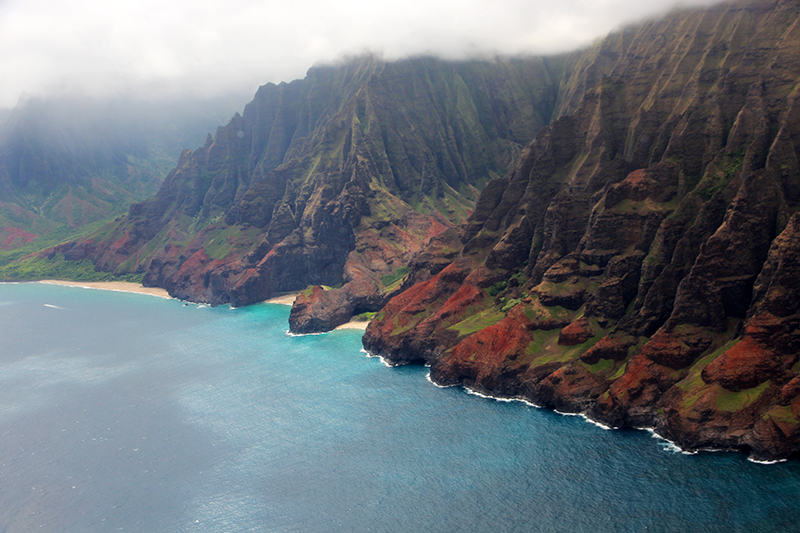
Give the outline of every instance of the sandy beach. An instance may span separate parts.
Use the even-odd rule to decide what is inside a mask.
[[[294,292],[281,295],[265,300],[264,304],[265,303],[271,303],[276,304],[287,305],[292,306],[299,292]]]
[[[336,327],[335,329],[358,329],[365,330],[370,321],[356,321],[354,320]]]
[[[299,292],[293,292],[271,298],[265,301],[265,303],[271,303],[292,306]],[[356,329],[365,330],[369,322],[370,321],[356,321],[354,320],[336,327],[335,329]]]
[[[93,282],[77,281],[55,280],[41,280],[40,283],[44,283],[78,287],[104,290],[108,290],[144,294],[166,298],[171,298],[165,289],[153,287],[145,287],[138,283],[126,282]],[[299,293],[294,292],[282,295],[266,300],[265,303],[271,303],[291,306]],[[365,330],[370,321],[357,321],[353,320],[337,327],[334,329],[356,329]]]
[[[167,291],[163,289],[154,287],[145,287],[140,284],[131,282],[96,282],[76,281],[54,280],[43,280],[39,283],[45,283],[70,286],[106,290],[144,294],[166,298],[171,298]]]

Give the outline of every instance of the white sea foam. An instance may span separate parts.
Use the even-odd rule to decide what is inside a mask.
[[[44,304],[45,307],[61,310],[66,310],[66,309],[55,305],[49,304]]]
[[[378,358],[383,365],[389,368],[392,368],[397,365],[395,365],[391,364],[388,360],[383,357],[379,355],[373,354],[366,350],[367,349],[362,348],[360,351],[364,353],[365,353],[368,358]]]
[[[428,372],[425,377],[426,377],[426,380],[436,387],[438,388],[442,388],[442,389],[451,387],[454,385],[442,385],[435,382],[432,378],[430,372]]]
[[[568,412],[564,412],[554,409],[555,413],[565,416],[570,416],[581,417],[587,422],[601,429],[606,430],[614,430],[619,428],[614,426],[610,426],[593,419],[584,413]]]
[[[650,433],[651,437],[660,441],[659,445],[665,451],[669,453],[687,455],[687,456],[696,455],[701,451],[711,452],[726,451],[722,449],[687,450],[657,433],[654,428],[646,427],[633,428]],[[543,407],[523,398],[493,396],[469,387],[464,386],[463,389],[470,395],[501,402],[520,402],[535,408]],[[593,419],[584,413],[563,412],[556,409],[552,409],[558,414],[565,416],[577,416],[582,418],[587,422],[605,431],[615,430],[621,428],[608,425]],[[371,358],[376,357],[387,367],[395,366],[379,355],[372,354],[362,347],[361,351]],[[784,462],[787,460],[758,460],[748,456],[748,461],[768,465]],[[433,380],[429,371],[425,377],[432,385],[438,388],[449,388],[456,385],[441,385]],[[424,366],[430,368],[429,363]]]
[[[606,430],[612,430],[619,429],[618,427],[610,426],[593,419],[582,413],[582,418],[587,422],[601,429]]]
[[[539,409],[544,407],[525,398],[517,397],[510,397],[494,396],[465,386],[464,389],[468,394],[500,402],[518,402]],[[555,413],[565,416],[575,416],[583,418],[587,422],[601,429],[608,431],[618,429],[618,427],[610,426],[591,418],[584,413],[561,412],[554,408]],[[429,372],[426,376],[426,379],[435,386],[439,388],[447,388],[451,386],[440,385],[433,380]]]
[[[465,386],[464,389],[468,394],[495,401],[508,403],[517,402],[522,403],[528,406],[536,408],[542,408],[542,406],[534,403],[524,398],[518,397],[510,397],[494,396]]]
[[[663,440],[660,444],[661,448],[665,451],[670,453],[679,454],[690,455],[694,455],[698,452],[689,452],[684,450],[680,447],[671,441]]]
[[[695,450],[687,450],[681,447],[674,442],[660,435],[652,428],[634,428],[648,432],[654,439],[660,440],[662,449],[670,453],[679,453],[683,455],[696,455],[701,452],[727,452],[731,450],[720,448],[703,448]],[[747,458],[747,460],[756,464],[771,465],[786,462],[786,459],[772,460],[758,460],[751,456]]]
[[[328,333],[330,332],[325,332],[303,333],[294,333],[287,329],[285,333],[287,336],[292,337],[301,337],[310,336],[323,335]]]
[[[772,465],[785,462],[787,461],[786,459],[770,460],[759,460],[752,457],[748,457],[747,459],[748,461],[756,464],[767,465]]]
[[[700,450],[688,450],[684,449],[672,441],[662,436],[656,432],[654,428],[646,427],[648,428],[634,428],[645,431],[650,434],[651,438],[659,440],[663,450],[670,453],[679,453],[683,455],[697,455]],[[717,451],[715,450],[703,450],[706,451]]]

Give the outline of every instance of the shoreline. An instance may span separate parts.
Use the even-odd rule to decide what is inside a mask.
[[[352,320],[348,322],[338,326],[333,330],[348,329],[354,329],[365,330],[370,321],[360,321]]]
[[[36,283],[40,283],[75,287],[89,289],[106,290],[149,295],[163,298],[172,299],[166,290],[158,287],[145,287],[139,283],[116,281],[106,281],[102,282],[80,281],[58,280],[49,279],[36,281]],[[299,292],[294,292],[281,295],[266,300],[262,303],[267,303],[292,306]],[[350,329],[365,330],[370,321],[358,321],[352,320],[336,327],[335,330],[344,329]]]
[[[287,293],[276,296],[263,301],[262,303],[266,303],[284,305],[292,306],[296,298],[300,293],[298,292],[290,292],[292,293]]]
[[[76,287],[90,289],[106,290],[150,295],[169,299],[173,299],[165,289],[154,287],[145,287],[139,283],[116,281],[97,282],[83,281],[51,280],[41,280],[36,283],[40,283]]]
[[[761,465],[771,465],[788,462],[789,457],[778,457],[760,458],[751,451],[746,452],[740,448],[721,446],[717,448],[711,447],[687,447],[658,433],[654,427],[643,427],[623,425],[619,426],[609,425],[588,415],[586,411],[578,412],[561,411],[551,406],[541,405],[523,396],[509,396],[495,395],[487,391],[483,391],[469,387],[463,383],[455,383],[451,385],[441,385],[434,380],[429,371],[426,376],[427,381],[438,388],[461,387],[467,394],[498,402],[519,402],[536,409],[548,410],[562,416],[582,418],[585,422],[605,431],[616,431],[627,429],[647,432],[652,438],[662,442],[665,453],[675,453],[688,456],[693,456],[701,453],[746,453],[748,462]],[[369,357],[378,357],[388,367],[394,366],[382,356],[373,354],[367,350],[361,349]]]
[[[296,298],[300,293],[298,291],[284,294],[265,300],[263,303],[275,304],[292,306]],[[370,321],[361,321],[351,320],[334,328],[334,330],[347,329],[365,330]]]

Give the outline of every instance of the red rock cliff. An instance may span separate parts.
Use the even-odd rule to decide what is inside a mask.
[[[613,426],[649,426],[686,448],[742,449],[761,459],[783,458],[800,451],[799,268],[800,146],[800,2],[784,0],[730,2],[705,10],[682,10],[613,35],[569,64],[559,92],[558,119],[538,133],[509,177],[488,184],[466,224],[442,234],[414,258],[405,291],[391,299],[365,332],[364,347],[396,363],[423,362],[431,365],[432,378],[440,383],[461,384],[495,395],[521,397],[566,411],[582,412]]]

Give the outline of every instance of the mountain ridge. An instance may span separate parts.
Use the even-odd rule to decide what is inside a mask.
[[[185,152],[155,198],[135,205],[117,227],[58,249],[69,257],[91,258],[103,271],[145,273],[145,283],[163,286],[179,298],[240,305],[261,301],[273,293],[304,289],[309,284],[346,285],[338,295],[349,309],[374,311],[382,305],[382,279],[402,267],[427,237],[466,218],[483,183],[505,171],[530,135],[550,118],[557,92],[548,72],[561,68],[562,59],[503,59],[452,63],[426,57],[391,63],[370,55],[339,66],[312,68],[303,80],[261,87],[252,101],[200,149]]]
[[[253,102],[195,151],[185,151],[155,197],[132,206],[127,216],[83,239],[48,251],[75,260],[90,259],[105,272],[143,274],[145,284],[163,286],[176,297],[216,304],[247,305],[282,291],[300,290],[289,320],[293,333],[325,331],[359,313],[377,313],[364,334],[364,348],[394,364],[428,364],[437,384],[466,386],[494,396],[522,398],[566,412],[579,412],[613,427],[650,427],[685,449],[743,449],[759,460],[782,460],[800,451],[800,380],[797,265],[800,224],[800,117],[796,105],[800,83],[800,4],[795,0],[739,0],[704,9],[679,9],[662,18],[622,29],[586,50],[558,57],[449,62],[426,57],[388,63],[370,55],[335,67],[314,67],[303,80],[261,87]]]
[[[789,278],[797,235],[797,119],[795,103],[799,78],[797,30],[800,11],[797,1],[730,2],[705,10],[684,10],[610,36],[589,53],[595,58],[584,71],[585,78],[601,80],[596,85],[573,78],[561,91],[588,87],[577,103],[539,132],[508,179],[488,185],[467,223],[438,237],[412,261],[406,291],[389,301],[365,332],[364,347],[394,364],[423,363],[431,365],[432,380],[445,385],[462,384],[488,394],[523,398],[564,411],[582,413],[611,426],[651,427],[686,449],[713,448],[746,449],[759,459],[783,458],[798,451],[797,345],[793,333],[798,309],[791,298],[777,295],[794,289]]]

